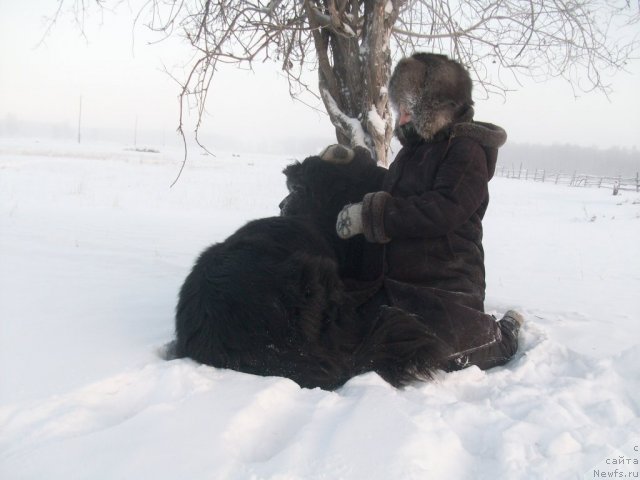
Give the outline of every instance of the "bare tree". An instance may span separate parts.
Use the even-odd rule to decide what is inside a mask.
[[[303,80],[303,70],[317,70],[319,92],[340,144],[367,146],[380,163],[386,163],[393,130],[386,87],[391,71],[392,57],[409,54],[416,50],[428,50],[446,53],[467,66],[486,93],[503,93],[522,77],[545,78],[562,75],[579,91],[609,90],[602,74],[621,69],[637,50],[637,37],[625,38],[619,34],[627,27],[630,32],[638,22],[640,5],[632,5],[629,0],[427,0],[146,0],[135,18],[165,37],[180,35],[191,45],[194,55],[187,67],[187,75],[181,79],[179,132],[184,136],[183,114],[193,98],[198,110],[196,136],[204,116],[207,94],[220,64],[229,63],[238,65],[267,60],[278,61],[288,80],[290,94],[295,98],[313,90]],[[83,10],[87,0],[58,0],[75,2],[73,11]],[[103,8],[107,0],[93,0]],[[512,74],[508,80],[502,80],[505,72]]]

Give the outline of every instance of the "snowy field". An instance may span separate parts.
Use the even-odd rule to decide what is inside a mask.
[[[487,309],[498,316],[511,307],[520,309],[526,316],[519,355],[509,365],[484,372],[474,367],[398,391],[372,373],[354,379],[336,392],[302,389],[288,379],[258,377],[202,366],[186,360],[164,362],[157,350],[171,339],[177,293],[197,254],[209,244],[220,241],[248,220],[275,214],[286,189],[281,171],[291,158],[242,154],[194,155],[177,185],[169,190],[181,162],[180,152],[140,153],[113,147],[31,143],[0,141],[0,479],[329,479],[519,479],[640,478],[640,194],[628,191],[614,198],[608,190],[574,188],[497,178],[491,182],[492,199],[485,223],[488,280]]]

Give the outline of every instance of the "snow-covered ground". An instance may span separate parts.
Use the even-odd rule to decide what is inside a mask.
[[[17,479],[499,479],[624,478],[638,478],[640,426],[640,194],[628,191],[616,197],[606,190],[582,189],[497,178],[491,182],[492,201],[485,222],[488,281],[487,309],[498,315],[515,306],[525,314],[527,323],[521,335],[521,351],[508,366],[484,372],[474,367],[398,391],[372,373],[354,379],[336,392],[302,389],[288,379],[258,377],[202,366],[186,360],[164,362],[157,350],[171,338],[177,291],[198,253],[209,244],[222,240],[249,219],[277,214],[277,204],[286,192],[281,171],[291,158],[229,153],[213,157],[194,155],[177,185],[169,189],[181,161],[180,153],[140,153],[107,146],[83,146],[1,141],[0,146],[0,479]]]

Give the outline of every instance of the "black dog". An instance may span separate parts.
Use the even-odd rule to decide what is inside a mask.
[[[343,278],[360,266],[346,260],[360,258],[363,239],[340,240],[335,233],[335,217],[346,203],[360,201],[365,193],[378,189],[383,173],[371,167],[371,162],[366,155],[358,155],[351,163],[343,165],[330,164],[315,156],[289,166],[284,170],[290,195],[281,203],[282,216],[252,221],[221,243],[212,246],[202,253],[181,289],[176,314],[176,340],[173,345],[173,357],[188,357],[205,364],[260,375],[289,377],[304,387],[337,388],[354,376],[373,370],[394,386],[402,386],[414,380],[430,378],[432,371],[440,366],[444,347],[418,317],[396,308],[383,306],[367,307],[359,297],[345,288]]]

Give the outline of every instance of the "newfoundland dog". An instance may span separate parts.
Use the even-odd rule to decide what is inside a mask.
[[[376,372],[392,385],[399,387],[415,380],[428,379],[444,357],[444,346],[417,316],[396,308],[364,301],[361,292],[346,287],[350,273],[358,268],[364,241],[361,236],[345,241],[338,238],[335,232],[335,222],[338,212],[347,203],[361,201],[364,194],[379,189],[383,171],[373,168],[369,156],[360,151],[349,164],[330,164],[317,157],[310,157],[285,169],[289,194],[281,204],[282,216],[251,221],[224,241],[208,248],[201,254],[181,288],[176,313],[176,338],[172,346],[172,358],[188,357],[205,364],[258,375],[288,377],[303,387],[337,388],[356,375],[370,371]]]

